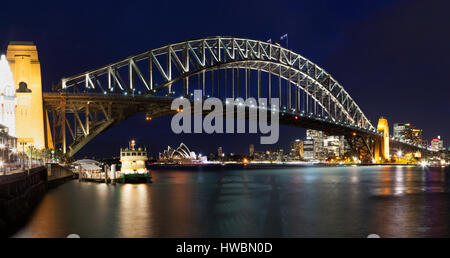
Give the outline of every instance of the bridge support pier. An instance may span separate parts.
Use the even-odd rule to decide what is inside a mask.
[[[10,133],[18,138],[18,142],[22,143],[28,146],[33,146],[39,149],[49,148],[53,148],[51,135],[44,132],[49,126],[44,117],[41,78],[41,69],[36,46],[33,42],[10,42],[7,51],[7,59],[11,68],[15,85],[17,100],[17,106],[14,112],[16,113],[14,127],[10,129]]]
[[[352,136],[346,138],[355,156],[360,158],[362,164],[369,164],[374,163],[375,160],[374,155],[374,151],[376,148],[376,140],[374,137],[361,135],[354,133],[353,132]]]
[[[66,158],[70,158],[97,135],[106,130],[115,124],[123,121],[129,117],[139,112],[143,113],[152,112],[156,115],[159,110],[159,104],[146,104],[148,98],[143,98],[140,102],[136,103],[125,97],[119,97],[111,99],[109,96],[97,96],[97,97],[81,95],[71,98],[64,94],[48,94],[44,100],[44,111],[51,114],[50,120],[53,124],[52,133],[55,146],[64,154]],[[163,101],[164,105],[170,106]]]
[[[362,135],[354,133],[349,137],[346,138],[353,151],[355,155],[359,157],[362,163],[380,163],[385,162],[390,160],[389,137],[389,129],[387,119],[381,117],[378,123],[377,130],[383,134],[382,137],[380,137],[369,135]]]

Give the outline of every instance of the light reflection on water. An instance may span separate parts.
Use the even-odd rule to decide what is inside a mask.
[[[310,167],[258,169],[205,168],[193,171],[167,170],[153,171],[153,184],[140,184],[110,185],[73,181],[50,191],[36,209],[29,223],[13,236],[17,237],[65,237],[70,234],[77,234],[83,237],[365,237],[370,234],[377,234],[383,237],[413,237],[426,236],[441,237],[450,235],[448,220],[450,213],[448,169],[405,166],[340,167],[332,168]]]

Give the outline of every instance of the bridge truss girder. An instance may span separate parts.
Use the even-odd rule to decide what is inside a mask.
[[[160,47],[126,58],[103,67],[74,76],[62,79],[60,85],[61,90],[76,92],[94,92],[107,94],[142,95],[157,95],[162,92],[167,92],[167,96],[173,96],[173,88],[177,82],[181,82],[183,95],[187,96],[191,90],[192,77],[197,77],[198,89],[202,89],[205,95],[224,98],[224,95],[220,96],[220,78],[221,74],[226,77],[230,69],[232,74],[232,91],[230,85],[225,85],[232,93],[230,97],[235,97],[239,95],[239,89],[236,95],[234,82],[237,75],[237,87],[239,88],[239,72],[244,71],[245,82],[240,91],[245,90],[245,94],[241,94],[242,97],[249,97],[250,87],[250,77],[252,70],[257,72],[257,97],[279,97],[281,101],[280,108],[284,104],[288,110],[295,107],[298,111],[301,93],[305,96],[307,114],[309,110],[320,111],[322,116],[327,116],[334,120],[349,123],[370,131],[375,129],[356,103],[339,83],[328,73],[311,61],[292,51],[275,44],[255,40],[229,37],[214,37],[181,42]],[[268,79],[266,84],[270,88],[272,83],[272,77],[278,77],[278,94],[270,89],[265,90],[261,87],[261,73],[267,74]],[[205,86],[205,73],[210,73],[213,82]],[[215,73],[217,78],[218,90],[214,92]],[[286,81],[286,87],[282,86],[281,80]]]
[[[124,97],[111,98],[110,96],[95,96],[87,94],[79,94],[76,96],[68,96],[64,94],[54,93],[44,93],[44,108],[46,113],[50,114],[51,126],[51,131],[53,138],[53,144],[61,149],[63,153],[70,157],[77,152],[96,136],[110,127],[123,121],[134,114],[141,112],[153,112],[155,116],[164,114],[159,103],[143,103],[143,101],[133,101],[132,99]],[[162,103],[167,104],[167,102]]]

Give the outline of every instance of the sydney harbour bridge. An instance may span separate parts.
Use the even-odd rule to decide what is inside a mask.
[[[427,152],[426,147],[397,141],[390,138],[386,119],[380,119],[377,127],[368,119],[356,102],[341,85],[332,76],[319,66],[301,55],[279,45],[251,39],[228,37],[209,37],[170,44],[155,48],[80,74],[64,78],[51,91],[42,93],[44,112],[45,134],[51,141],[52,146],[59,148],[69,156],[73,156],[94,137],[111,127],[138,113],[145,113],[151,117],[174,114],[176,111],[170,109],[172,99],[179,97],[189,98],[192,102],[194,90],[201,90],[204,98],[215,97],[224,100],[228,98],[268,98],[279,98],[279,105],[256,106],[268,111],[275,110],[280,112],[280,123],[282,124],[323,131],[330,135],[344,135],[355,153],[359,154],[363,162],[381,162],[389,157],[389,148],[397,147],[405,150]]]

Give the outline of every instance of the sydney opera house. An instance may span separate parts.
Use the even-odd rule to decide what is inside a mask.
[[[170,163],[193,163],[198,162],[200,161],[200,157],[198,157],[195,153],[195,152],[189,150],[189,148],[183,143],[181,143],[179,147],[175,149],[169,146],[161,153],[159,153],[159,159],[161,162]]]

